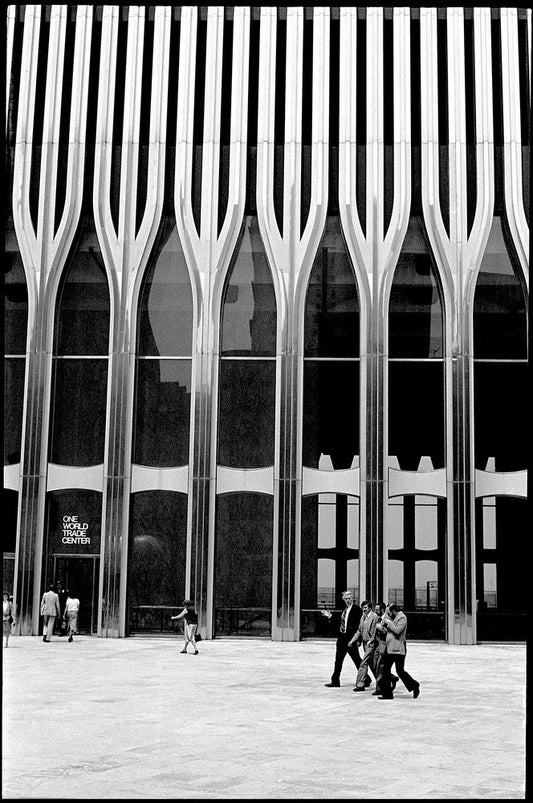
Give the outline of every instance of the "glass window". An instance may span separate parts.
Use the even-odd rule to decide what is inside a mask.
[[[476,286],[473,317],[474,331],[474,357],[478,359],[527,359],[527,317],[524,293],[513,264],[510,254],[514,254],[512,247],[507,247],[500,217],[494,217],[491,231],[480,269]]]
[[[147,491],[132,494],[130,512],[130,530],[128,560],[128,617],[130,633],[145,631],[172,631],[173,627],[170,616],[180,612],[185,593],[185,582],[187,531],[187,495],[169,491]]]
[[[138,356],[190,356],[192,351],[193,305],[191,284],[174,217],[168,216],[164,220],[158,242],[150,261],[151,265],[144,280],[140,299]]]
[[[221,330],[221,356],[244,356],[253,357],[276,356],[276,301],[272,278],[263,244],[260,235],[257,217],[246,217],[242,237],[235,255],[234,262],[229,272],[223,298]]]
[[[273,552],[273,496],[255,493],[234,493],[218,495],[216,507],[215,579],[215,634],[233,634],[255,636],[269,636],[271,632]]]
[[[107,360],[69,359],[55,359],[54,366],[49,460],[54,463],[73,466],[87,466],[101,464],[104,458],[104,447],[107,377]]]
[[[437,275],[434,270],[429,249],[427,245],[421,217],[413,216],[410,220],[396,269],[391,290],[389,312],[389,356],[408,358],[442,358],[444,353],[443,328],[443,313]]]
[[[236,468],[256,468],[274,465],[274,433],[275,409],[276,365],[274,360],[225,360],[220,361],[219,400],[219,427],[218,464]]]
[[[444,468],[445,434],[444,378],[444,366],[442,362],[426,362],[389,362],[389,442],[388,455],[398,458],[398,466],[403,470],[418,470],[421,458],[429,455],[434,469]]]
[[[23,412],[24,390],[26,360],[22,357],[11,357],[4,360],[4,465],[11,465],[19,463],[21,459],[21,447]]]
[[[354,273],[340,229],[339,219],[335,217],[328,217],[325,232],[315,258],[309,279],[306,298],[304,351],[305,357],[359,357],[359,306]]]
[[[142,465],[165,467],[187,465],[189,457],[189,444],[191,393],[191,360],[141,359],[137,363],[135,402],[133,462]]]
[[[530,455],[530,427],[531,409],[528,397],[528,363],[476,362],[474,372],[474,388],[475,410],[474,422],[475,444],[475,467],[481,470],[506,471],[520,471],[528,466]]]
[[[78,356],[87,355],[108,355],[110,304],[107,278],[92,218],[87,217],[84,222],[79,241],[69,265],[66,270],[59,289],[56,315],[55,346],[56,355]]]
[[[322,361],[304,360],[303,429],[303,465],[312,468],[319,468],[322,455],[329,455],[333,469],[337,470],[355,467],[359,457],[359,361]]]
[[[4,348],[6,355],[25,355],[26,349],[28,307],[28,298],[26,280],[22,260],[18,249],[11,217],[6,224],[6,248],[4,256]]]

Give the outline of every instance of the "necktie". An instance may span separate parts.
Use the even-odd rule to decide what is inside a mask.
[[[345,608],[341,615],[341,621],[340,630],[341,634],[346,632],[346,627],[347,609]]]

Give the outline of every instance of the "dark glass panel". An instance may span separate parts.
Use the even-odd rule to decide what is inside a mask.
[[[12,465],[20,462],[24,395],[25,367],[26,363],[25,358],[6,358],[4,364],[4,465]]]
[[[346,469],[351,467],[355,457],[359,455],[359,361],[341,362],[322,362],[304,361],[303,436],[303,465],[312,468],[319,468],[321,455],[330,455],[333,469]]]
[[[244,224],[244,230],[233,265],[230,269],[223,297],[221,332],[221,356],[276,356],[276,303],[273,282],[256,217],[246,217]]]
[[[13,553],[16,551],[17,527],[18,503],[18,493],[10,489],[2,488],[2,552]],[[3,588],[9,590],[12,594],[12,586],[5,586],[4,584]]]
[[[530,436],[531,402],[529,397],[528,368],[527,363],[475,363],[474,374],[474,400],[475,464],[477,469],[486,470],[488,458],[495,458],[494,471],[518,471],[526,469],[531,455]]]
[[[217,634],[232,632],[251,636],[270,635],[271,625],[273,549],[273,498],[267,495],[252,493],[221,494],[217,498],[216,519],[215,574],[215,613]]]
[[[108,353],[110,313],[110,303],[107,279],[92,218],[86,218],[79,242],[64,275],[59,289],[55,332],[56,354],[72,356],[93,355],[103,355]]]
[[[236,468],[256,468],[274,465],[275,401],[276,365],[274,360],[221,360],[220,365],[218,464]]]
[[[514,269],[504,237],[500,217],[495,217],[478,276],[474,302],[474,357],[480,359],[484,358],[501,359],[527,359],[527,315],[524,294],[518,277]]]
[[[137,362],[136,393],[133,462],[138,464],[163,467],[187,465],[189,457],[189,440],[191,393],[191,360],[151,360],[144,359]]]
[[[412,216],[410,220],[396,269],[391,290],[389,310],[389,356],[409,358],[442,358],[444,354],[443,327],[443,312],[438,283],[425,237],[421,217]]]
[[[192,351],[193,305],[191,284],[184,256],[173,217],[167,217],[164,221],[159,239],[144,281],[140,297],[139,331],[138,354],[142,356],[190,356]]]
[[[132,494],[130,509],[130,527],[128,561],[128,616],[130,632],[173,629],[170,616],[178,612],[185,593],[186,546],[187,542],[187,496],[176,492],[166,491],[147,491]]]
[[[54,366],[53,395],[50,440],[50,461],[60,465],[83,466],[97,465],[103,462],[104,448],[107,377],[107,360],[55,359]]]
[[[529,605],[528,560],[517,560],[517,551],[522,549],[531,529],[530,500],[508,497],[496,497],[476,500],[476,580],[478,640],[518,640],[522,641],[526,638],[527,628],[526,618]]]
[[[328,217],[325,232],[315,258],[309,279],[306,299],[305,316],[304,353],[306,357],[359,357],[359,306],[354,273],[341,232],[338,217]]]
[[[18,249],[11,218],[6,228],[6,251],[4,257],[4,348],[5,354],[13,355],[17,354],[22,355],[26,353],[27,322],[28,314],[28,298],[26,280],[22,260]]]
[[[444,367],[442,363],[425,362],[421,363],[389,362],[389,438],[388,455],[397,457],[402,470],[417,470],[422,456],[430,456],[434,469],[444,468],[445,426],[444,383]]]

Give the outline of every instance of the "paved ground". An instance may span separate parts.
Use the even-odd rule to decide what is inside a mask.
[[[421,696],[415,701],[400,683],[394,701],[380,701],[369,692],[353,694],[354,672],[346,660],[341,689],[324,688],[332,669],[334,641],[281,643],[259,640],[218,640],[200,643],[200,655],[180,654],[181,641],[161,638],[112,640],[81,637],[70,645],[61,637],[46,645],[37,637],[11,637],[9,649],[3,651],[3,798],[141,799],[242,798],[312,799],[345,798],[404,799],[523,799],[525,795],[525,692],[526,648],[524,644],[461,646],[411,642],[406,666],[421,683]]]

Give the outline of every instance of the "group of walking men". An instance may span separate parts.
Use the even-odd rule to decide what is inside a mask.
[[[371,684],[370,671],[374,676],[377,685],[373,694],[380,699],[392,699],[397,682],[400,678],[408,691],[413,693],[413,697],[417,698],[420,693],[420,684],[405,670],[407,617],[395,604],[378,603],[373,607],[372,602],[367,600],[363,601],[360,608],[354,601],[353,592],[346,590],[342,595],[345,606],[341,619],[337,640],[334,668],[330,682],[325,684],[328,687],[339,687],[342,666],[347,653],[357,667],[357,677],[354,692],[364,692]],[[331,619],[332,613],[326,609],[323,614]],[[363,657],[359,651],[359,644],[363,649]],[[391,671],[394,665],[397,675]]]

